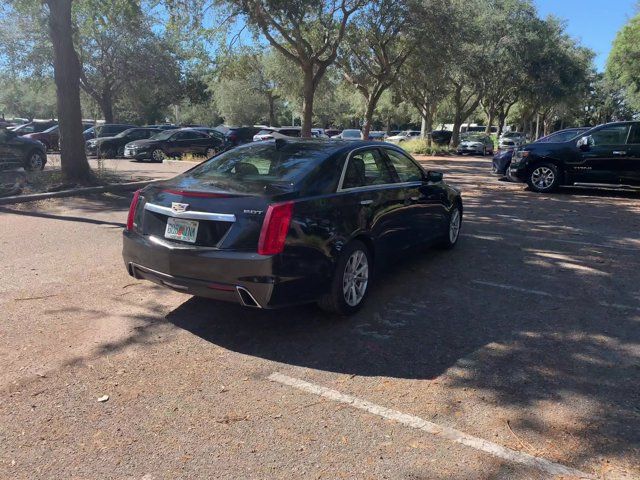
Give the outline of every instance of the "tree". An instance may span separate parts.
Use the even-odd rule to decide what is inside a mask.
[[[607,62],[607,77],[614,81],[625,90],[629,101],[636,110],[640,110],[640,13],[630,20],[618,33],[613,43],[612,49]]]
[[[401,68],[416,45],[411,36],[410,20],[412,7],[406,2],[391,0],[375,0],[357,13],[347,30],[337,61],[346,80],[355,87],[365,100],[364,124],[362,130],[362,139],[368,139],[373,115],[381,95],[397,80]]]
[[[71,11],[72,0],[44,0],[49,10],[48,17],[50,36],[53,48],[54,68],[54,77],[56,85],[58,118],[60,134],[61,166],[63,174],[67,180],[85,183],[92,179],[92,174],[85,154],[80,97],[80,82],[81,66],[73,42],[73,35]]]
[[[269,50],[252,48],[244,50],[237,54],[228,55],[222,60],[220,77],[227,85],[232,81],[243,83],[251,93],[263,98],[268,108],[268,125],[276,125],[276,103],[281,97],[278,86],[278,58],[279,54]]]
[[[275,49],[300,68],[303,81],[302,136],[310,138],[313,116],[313,104],[316,90],[330,65],[334,63],[350,17],[363,4],[365,0],[334,0],[327,2],[320,2],[312,0],[228,0],[228,2],[239,7],[248,20],[267,40]]]
[[[81,0],[74,11],[79,33],[77,42],[82,65],[81,86],[98,104],[107,123],[112,123],[116,117],[115,109],[119,100],[127,96],[129,100],[124,107],[130,119],[135,108],[147,110],[140,115],[133,115],[153,121],[168,104],[180,97],[180,70],[177,57],[171,44],[154,33],[151,19],[143,12],[141,2],[132,0],[114,0],[106,3],[100,0]],[[147,108],[150,100],[153,109]]]

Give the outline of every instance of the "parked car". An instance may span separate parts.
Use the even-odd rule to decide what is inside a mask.
[[[194,129],[187,128],[185,129],[163,131],[147,139],[137,140],[126,144],[124,151],[125,158],[132,158],[138,160],[148,160],[156,162],[161,162],[168,157],[178,157],[185,154],[205,155],[208,159],[224,149],[224,142],[219,138],[215,138]]]
[[[352,314],[361,307],[368,293],[374,263],[413,246],[436,243],[445,248],[452,248],[457,242],[462,220],[462,201],[459,192],[446,184],[441,173],[427,172],[399,147],[380,142],[279,139],[245,145],[224,153],[171,180],[149,186],[134,195],[124,233],[123,255],[129,274],[184,293],[237,303],[252,308],[273,308],[293,304],[317,302],[328,311],[340,314]]]
[[[498,147],[501,149],[518,147],[526,143],[526,135],[521,132],[506,132],[499,137]]]
[[[509,178],[508,171],[515,149],[514,147],[510,148],[506,148],[497,152],[493,159],[492,166],[492,173]],[[589,127],[582,127],[580,128],[573,128],[561,130],[541,138],[533,143],[560,143],[565,142],[579,136],[580,135],[589,130]]]
[[[157,125],[145,125],[144,128],[152,128],[162,130],[173,130],[182,128],[178,126],[173,124],[159,124]]]
[[[219,139],[223,144],[227,141],[226,140],[225,135],[218,130],[214,128],[206,127],[191,127],[192,130],[194,130],[205,133],[211,137]]]
[[[87,155],[96,156],[99,158],[109,158],[124,157],[125,144],[138,140],[147,139],[163,131],[159,129],[138,127],[125,130],[112,137],[103,137],[92,139],[86,142],[86,149]]]
[[[261,141],[275,138],[279,135],[288,137],[297,138],[301,137],[302,128],[297,126],[288,126],[286,127],[275,127],[263,129],[254,135],[253,141]],[[323,129],[317,128],[312,128],[311,133],[312,137],[317,138],[326,137]],[[274,133],[279,134],[274,136]]]
[[[362,136],[361,130],[357,129],[346,129],[336,136],[330,137],[335,139],[354,140],[360,140]]]
[[[387,142],[396,143],[401,143],[412,139],[419,138],[422,132],[415,130],[407,130],[401,132],[398,134],[387,138]]]
[[[330,129],[325,129],[324,132],[327,137],[332,138],[338,136],[342,131],[343,130],[332,128],[328,128]]]
[[[480,155],[484,156],[488,154],[493,155],[494,151],[494,146],[493,139],[489,136],[485,134],[473,133],[471,134],[464,134],[461,138],[462,140],[457,148],[457,152],[459,155],[470,154]]]
[[[432,142],[438,145],[448,145],[451,140],[453,132],[449,130],[435,130],[431,132],[431,136]]]
[[[380,141],[384,140],[386,136],[386,132],[382,131],[371,131],[370,130],[368,139],[371,140],[376,140]]]
[[[527,145],[517,150],[514,154],[509,171],[511,177],[528,184],[530,189],[536,192],[551,192],[564,185],[614,187],[640,187],[640,122],[615,122],[595,127],[574,138],[561,142],[538,142]]]
[[[46,148],[40,141],[22,137],[14,131],[9,130],[5,128],[0,128],[0,169],[5,169],[22,167],[26,170],[31,171],[43,169],[47,161]]]
[[[20,136],[32,133],[42,132],[56,125],[57,125],[57,121],[52,120],[50,121],[33,121],[20,125],[14,127],[10,127],[10,129]]]
[[[136,125],[124,124],[103,124],[101,125],[97,125],[88,129],[83,132],[83,135],[86,141],[94,138],[107,137],[112,137],[120,133],[125,130],[132,128],[136,128]]]
[[[262,141],[266,140],[274,138],[273,137],[273,132],[277,129],[273,128],[265,128],[256,133],[253,137],[253,141]]]
[[[225,135],[225,140],[224,149],[227,149],[253,141],[253,136],[261,130],[261,128],[253,127],[235,127],[219,126],[214,128]]]
[[[33,139],[42,142],[45,146],[47,150],[52,150],[56,151],[60,149],[59,142],[59,125],[55,125],[42,132],[26,134],[24,137]],[[89,123],[83,123],[83,129],[89,128],[93,125]]]

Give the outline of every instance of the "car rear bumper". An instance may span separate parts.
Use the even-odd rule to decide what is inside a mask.
[[[264,256],[249,252],[226,251],[209,248],[187,247],[180,245],[173,246],[161,239],[124,231],[123,240],[123,258],[129,274],[136,278],[147,280],[183,293],[235,303],[254,308],[273,308],[316,301],[329,283],[316,272],[327,270],[303,263],[298,259],[285,259],[281,256]]]

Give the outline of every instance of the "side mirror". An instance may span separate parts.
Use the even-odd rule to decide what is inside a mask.
[[[437,183],[442,181],[443,179],[443,174],[442,172],[432,171],[428,171],[426,175],[426,181],[432,183]]]
[[[582,151],[588,151],[593,144],[594,144],[593,140],[591,136],[584,136],[579,139],[577,143],[577,147]]]

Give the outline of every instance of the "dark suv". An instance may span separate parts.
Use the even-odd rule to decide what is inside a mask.
[[[0,170],[22,167],[29,171],[39,170],[43,169],[47,161],[46,150],[44,144],[36,140],[22,137],[15,132],[8,130],[4,128],[0,128]]]
[[[509,170],[510,178],[528,183],[531,190],[538,192],[552,192],[562,185],[614,187],[633,187],[640,188],[640,122],[616,122],[598,126],[586,131],[580,136],[564,142],[542,142],[529,144],[517,150],[514,154]]]

